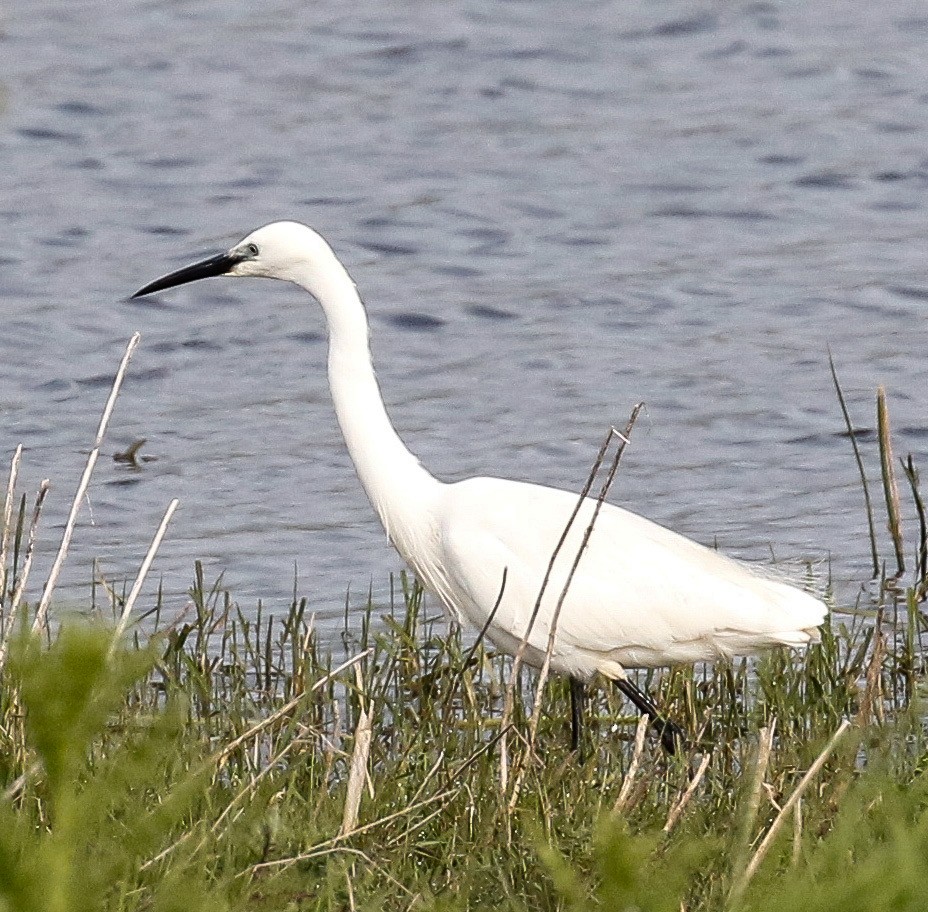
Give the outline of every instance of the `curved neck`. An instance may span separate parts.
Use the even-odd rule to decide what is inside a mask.
[[[358,476],[387,533],[401,550],[410,511],[421,516],[424,498],[429,497],[440,484],[419,462],[403,443],[389,419],[374,372],[369,344],[369,328],[365,310],[352,280],[335,255],[331,253],[331,261],[321,269],[294,278],[318,300],[325,314],[329,335],[328,377],[337,418]]]

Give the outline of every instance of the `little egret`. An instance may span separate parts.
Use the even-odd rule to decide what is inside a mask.
[[[139,289],[134,298],[203,278],[217,276],[264,277],[289,281],[308,291],[321,305],[329,328],[328,376],[338,422],[361,482],[392,544],[422,582],[456,619],[482,629],[500,650],[514,655],[526,633],[552,554],[579,500],[574,493],[528,483],[483,476],[446,484],[433,477],[407,449],[388,418],[372,365],[367,314],[351,277],[323,238],[306,225],[282,220],[254,231],[228,251],[175,271]],[[629,678],[626,669],[726,659],[781,645],[799,648],[815,640],[828,609],[820,600],[792,585],[767,579],[735,561],[620,507],[603,503],[557,619],[550,669],[571,679],[573,742],[577,746],[583,685],[599,673],[616,684],[657,729],[670,752],[681,729],[662,718],[653,702]],[[596,504],[588,498],[572,526],[550,575],[536,619],[527,635],[526,662],[540,668],[545,658],[555,609]]]

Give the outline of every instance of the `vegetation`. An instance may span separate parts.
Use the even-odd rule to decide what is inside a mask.
[[[568,692],[552,680],[534,745],[527,736],[531,681],[517,689],[513,717],[501,730],[508,664],[480,646],[471,656],[458,634],[424,616],[419,589],[409,588],[400,612],[376,626],[370,613],[357,639],[348,635],[344,662],[320,656],[302,602],[284,620],[247,620],[219,587],[207,591],[200,580],[193,591],[195,617],[109,656],[113,632],[101,626],[66,625],[47,648],[29,634],[15,641],[3,673],[0,772],[5,792],[0,811],[0,905],[10,909],[526,909],[702,909],[919,908],[928,888],[925,741],[912,697],[921,659],[908,653],[909,637],[863,623],[833,625],[805,658],[783,654],[716,670],[678,669],[652,681],[670,712],[700,736],[684,756],[668,757],[636,728],[612,693],[602,690],[593,703],[584,761],[568,752]],[[778,813],[845,718],[855,720],[783,818]],[[776,820],[786,820],[749,882],[744,875]]]
[[[640,681],[693,736],[685,751],[669,757],[609,689],[602,688],[590,703],[582,758],[569,752],[569,692],[564,681],[548,680],[537,730],[531,722],[537,678],[527,670],[511,676],[511,662],[429,612],[416,585],[405,578],[397,605],[370,609],[344,633],[338,656],[321,651],[305,601],[296,599],[283,619],[244,613],[220,584],[208,585],[199,566],[186,614],[166,625],[160,599],[128,642],[121,628],[140,588],[111,596],[116,623],[70,621],[48,632],[43,598],[31,606],[21,599],[34,529],[24,502],[7,512],[2,542],[2,644],[0,652],[0,910],[421,910],[869,910],[921,910],[928,891],[928,755],[919,698],[924,675],[925,531],[913,548],[899,541],[899,485],[889,478],[883,492],[896,511],[887,550],[896,566],[915,553],[915,572],[883,578],[866,604],[833,616],[819,643],[803,655],[777,652],[758,661],[643,675]],[[893,463],[884,401],[881,412],[883,480]],[[914,467],[906,463],[915,513],[923,516]]]

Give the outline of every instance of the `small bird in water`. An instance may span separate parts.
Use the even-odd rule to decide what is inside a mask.
[[[125,451],[114,453],[112,458],[116,462],[129,464],[134,467],[139,467],[139,461],[144,462],[151,462],[157,459],[153,456],[147,456],[139,457],[139,451],[146,442],[145,437],[134,441]]]
[[[157,279],[135,293],[134,298],[214,275],[283,279],[304,288],[321,305],[329,331],[328,374],[336,414],[359,478],[394,547],[453,616],[482,630],[503,651],[515,655],[524,637],[527,642],[526,661],[540,668],[545,658],[555,609],[597,503],[588,497],[573,524],[568,523],[579,499],[575,493],[491,476],[445,484],[431,475],[405,446],[388,418],[372,365],[367,315],[354,283],[323,237],[305,225],[283,220],[258,229],[226,251]],[[631,680],[627,670],[726,659],[778,646],[802,647],[816,640],[828,610],[823,602],[797,587],[768,579],[737,562],[631,512],[607,503],[603,504],[564,599],[555,632],[551,671],[571,678],[573,741],[579,741],[583,685],[599,674],[612,681],[652,722],[669,752],[682,733]],[[548,565],[568,524],[571,528],[552,568]],[[549,581],[533,624],[529,623],[546,576]]]

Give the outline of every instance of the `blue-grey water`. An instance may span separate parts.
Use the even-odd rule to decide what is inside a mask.
[[[287,603],[294,583],[323,621],[339,616],[349,584],[353,606],[388,593],[389,573],[399,568],[353,474],[332,413],[324,371],[324,326],[315,304],[296,289],[270,282],[214,280],[129,304],[125,297],[153,277],[229,244],[262,223],[286,216],[320,229],[347,264],[370,308],[376,364],[391,414],[410,447],[442,479],[489,473],[579,489],[607,426],[623,424],[636,400],[647,403],[611,498],[695,538],[747,558],[828,561],[846,601],[869,573],[863,497],[827,366],[830,345],[856,423],[872,428],[876,386],[888,391],[898,450],[925,464],[928,445],[928,15],[922,3],[794,2],[312,2],[301,0],[29,0],[0,10],[0,444],[4,463],[24,443],[21,491],[51,478],[32,591],[45,579],[117,363],[133,330],[144,335],[113,418],[64,574],[58,605],[86,605],[93,557],[111,582],[132,576],[171,497],[181,502],[146,592],[162,582],[171,605],[181,606],[198,557],[246,608]],[[135,471],[108,458],[139,436],[155,460]],[[875,443],[864,437],[863,454],[876,473]]]

